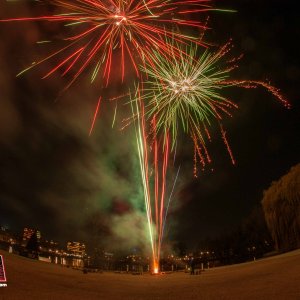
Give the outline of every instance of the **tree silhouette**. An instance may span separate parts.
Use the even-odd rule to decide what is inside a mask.
[[[285,175],[277,181],[272,183],[270,187],[264,193],[262,203],[267,224],[275,244],[276,249],[280,251],[288,251],[300,247],[300,164],[297,165],[292,167],[289,173]]]
[[[29,252],[36,253],[40,252],[39,251],[39,244],[38,240],[37,233],[36,230],[31,236],[27,243],[26,248]]]

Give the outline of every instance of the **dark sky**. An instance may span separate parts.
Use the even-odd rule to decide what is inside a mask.
[[[56,77],[48,80],[39,79],[52,66],[47,63],[16,79],[16,74],[34,61],[45,56],[49,48],[35,45],[36,41],[47,35],[59,36],[57,27],[31,23],[0,23],[0,100],[0,224],[19,231],[24,225],[39,228],[44,236],[64,242],[69,239],[105,241],[110,245],[114,243],[128,247],[145,244],[143,206],[137,158],[135,152],[133,131],[119,132],[119,122],[111,129],[114,104],[104,102],[93,136],[88,138],[89,127],[100,91],[84,77],[67,92],[57,99],[59,93],[66,81]],[[299,88],[300,84],[299,45],[299,19],[295,1],[259,0],[215,0],[216,7],[235,9],[236,13],[211,12],[209,24],[212,29],[207,32],[206,39],[220,45],[232,38],[234,46],[232,54],[238,56],[244,54],[239,69],[234,71],[233,78],[260,80],[270,79],[273,85],[279,87],[292,104],[292,110],[286,109],[263,89],[232,89],[228,94],[239,106],[233,117],[224,123],[237,164],[233,167],[221,138],[216,138],[211,148],[214,172],[208,170],[201,174],[197,180],[193,178],[193,147],[180,147],[177,160],[182,168],[168,220],[167,237],[172,240],[185,242],[192,247],[202,238],[216,236],[236,227],[262,199],[263,190],[267,188],[273,180],[277,180],[299,161]],[[46,9],[32,5],[29,0],[18,3],[0,1],[0,19],[29,14],[33,11]],[[117,120],[121,120],[126,113],[121,104],[118,108]],[[107,94],[118,92],[118,86],[113,84]]]

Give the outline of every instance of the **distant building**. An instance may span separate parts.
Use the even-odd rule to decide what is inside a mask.
[[[68,242],[67,245],[67,251],[73,255],[79,256],[83,257],[85,255],[86,249],[85,244],[78,242]]]
[[[52,252],[54,253],[58,253],[59,251],[58,247],[58,243],[52,240],[42,240],[40,243],[40,247],[41,251],[52,253]]]
[[[37,239],[40,240],[41,236],[41,232],[38,230],[33,229],[29,228],[24,228],[23,233],[23,241],[28,241],[35,232],[36,232],[37,236]]]
[[[12,252],[12,246],[17,243],[15,236],[9,231],[5,228],[1,227],[0,232],[0,248],[4,250],[9,250],[7,251]]]
[[[8,232],[6,231],[0,230],[0,241],[3,242],[10,242],[10,241],[12,238]]]
[[[37,241],[39,242],[41,237],[41,232],[38,230],[30,228],[25,227],[23,230],[22,243],[20,244],[24,247],[26,246],[32,235],[36,233],[37,237]]]
[[[71,259],[71,263],[72,267],[78,268],[82,268],[84,265],[84,257],[86,253],[86,249],[85,244],[78,242],[68,242],[67,245],[67,249],[69,260]]]
[[[50,262],[55,264],[66,265],[71,265],[71,263],[68,263],[67,259],[66,259],[68,255],[65,250],[59,249],[59,243],[52,240],[44,240],[42,239],[39,246],[40,250],[39,260],[41,260],[45,262]]]

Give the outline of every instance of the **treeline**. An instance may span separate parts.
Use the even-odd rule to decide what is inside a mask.
[[[262,202],[265,218],[275,244],[276,250],[283,252],[295,249],[300,247],[300,163],[292,168],[289,173],[285,175],[277,181],[273,182],[269,188],[264,193]]]
[[[202,257],[207,260],[214,262],[215,265],[223,265],[239,263],[260,258],[267,253],[272,251],[274,248],[273,242],[265,221],[263,211],[261,207],[256,207],[245,221],[241,225],[238,229],[230,233],[221,235],[219,238],[211,239],[207,239],[204,241],[200,242],[197,253],[208,251],[209,255]]]
[[[290,172],[271,185],[264,193],[261,205],[253,210],[249,217],[244,221],[238,229],[228,234],[224,234],[218,238],[214,239],[208,239],[199,243],[198,253],[208,253],[210,254],[201,258],[213,261],[220,265],[238,263],[243,262],[259,258],[272,251],[283,252],[292,250],[300,247],[300,164],[291,168]]]

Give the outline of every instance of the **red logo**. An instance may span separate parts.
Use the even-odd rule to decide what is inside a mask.
[[[6,277],[4,263],[3,257],[4,256],[0,255],[0,282],[6,282]]]

